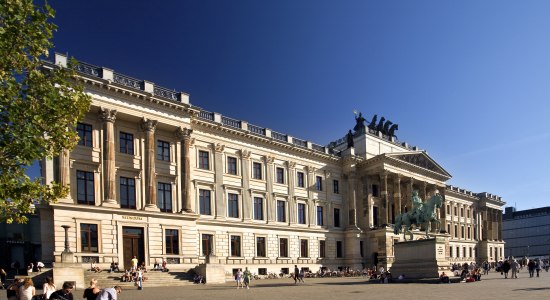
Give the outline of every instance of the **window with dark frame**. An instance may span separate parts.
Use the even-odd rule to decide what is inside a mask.
[[[279,241],[280,246],[279,249],[279,257],[288,257],[288,239],[286,238],[280,238]]]
[[[158,182],[157,187],[157,207],[159,208],[161,212],[172,212],[172,198],[171,183],[168,183]]]
[[[257,162],[253,162],[253,179],[256,179],[261,180],[262,178],[262,164]]]
[[[136,209],[135,183],[135,179],[133,178],[120,177],[120,202],[121,208],[125,208]]]
[[[157,159],[159,160],[166,161],[170,161],[170,143],[165,141],[159,140],[157,140]]]
[[[306,209],[305,204],[301,203],[298,203],[298,223],[301,224],[306,224]]]
[[[241,255],[241,238],[240,236],[232,235],[230,239],[231,239],[231,246],[230,253],[232,257],[240,257]]]
[[[238,196],[237,194],[229,193],[228,196],[228,217],[237,218],[239,217]]]
[[[280,222],[286,222],[285,202],[285,201],[278,200],[277,203],[277,221]]]
[[[237,175],[237,159],[234,157],[227,157],[227,173],[233,175]]]
[[[325,240],[320,240],[319,243],[319,257],[321,258],[325,258],[326,256],[326,244]]]
[[[339,258],[343,257],[342,241],[336,241],[336,257]]]
[[[304,257],[309,257],[308,244],[308,240],[306,239],[301,239],[300,242],[300,257],[306,258]]]
[[[78,171],[77,169],[77,203],[80,204],[91,205],[95,205],[95,198],[94,177],[94,172]]]
[[[211,191],[209,190],[199,189],[199,204],[200,214],[205,215],[211,215]]]
[[[166,247],[165,245],[166,254],[175,255],[179,254],[179,231],[175,229],[166,229],[165,232],[165,241]]]
[[[87,147],[93,147],[92,128],[92,126],[88,124],[82,123],[78,122],[80,123],[77,123],[77,133],[79,137],[78,145],[81,145]]]
[[[379,186],[375,184],[373,184],[372,187],[372,196],[375,197],[379,197]]]
[[[202,254],[203,256],[207,256],[213,253],[213,235],[209,234],[202,234],[201,237]]]
[[[98,224],[90,224],[80,223],[81,246],[81,252],[99,253],[98,244]]]
[[[297,172],[297,186],[302,188],[305,187],[304,174],[303,172]]]
[[[317,206],[317,224],[318,226],[322,226],[324,225],[323,214],[323,207],[321,206]]]
[[[339,194],[339,181],[337,180],[333,180],[333,193],[335,194]]]
[[[257,220],[263,220],[263,198],[259,197],[254,197],[254,219]]]
[[[264,237],[257,237],[256,240],[256,256],[259,257],[266,257],[266,238]]]
[[[334,208],[334,227],[340,227],[340,209],[338,208]]]
[[[277,167],[276,170],[276,183],[283,184],[285,183],[284,178],[284,169],[279,167]]]
[[[199,169],[209,170],[209,152],[199,150]]]
[[[323,190],[322,181],[322,177],[320,176],[316,176],[316,189],[317,191],[321,191]]]
[[[119,147],[120,153],[131,154],[129,155],[134,155],[134,153],[133,134],[122,132],[120,132],[119,141]]]

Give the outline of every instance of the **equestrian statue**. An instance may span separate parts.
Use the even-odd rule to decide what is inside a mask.
[[[404,239],[407,240],[407,234],[409,234],[410,240],[413,240],[413,235],[411,231],[413,224],[417,228],[425,230],[426,238],[429,238],[430,224],[434,223],[436,232],[440,232],[440,222],[437,217],[436,208],[442,207],[443,203],[443,198],[438,192],[424,203],[417,193],[419,192],[415,190],[412,194],[413,209],[409,212],[403,213],[395,217],[394,232],[397,236],[403,230]]]

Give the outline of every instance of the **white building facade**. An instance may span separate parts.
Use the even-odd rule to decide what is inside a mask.
[[[445,185],[452,176],[424,152],[374,130],[354,133],[352,148],[341,140],[325,147],[265,128],[206,111],[190,104],[188,95],[176,92],[99,67],[80,63],[79,74],[88,94],[93,98],[91,109],[77,127],[81,139],[77,147],[55,159],[42,161],[42,174],[45,182],[58,181],[71,186],[69,197],[40,208],[42,231],[42,256],[45,261],[59,261],[63,250],[65,233],[61,225],[68,225],[70,249],[85,267],[90,260],[106,265],[116,261],[127,267],[134,254],[148,266],[166,259],[172,269],[190,269],[205,261],[212,253],[228,272],[235,268],[247,266],[255,273],[286,272],[296,264],[317,271],[320,267],[360,269],[365,266],[380,265],[390,268],[393,261],[393,244],[403,238],[394,234],[391,226],[397,215],[410,209],[412,191],[418,191],[423,200],[438,192],[445,197],[445,208],[439,211],[442,227],[451,234],[447,252],[452,261],[464,262],[503,259],[501,198],[487,193],[477,194]],[[65,57],[56,54],[56,64],[63,64]]]

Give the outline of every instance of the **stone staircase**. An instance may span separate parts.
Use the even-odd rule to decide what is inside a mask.
[[[153,271],[149,271],[144,275],[147,279],[143,284],[145,288],[155,286],[178,286],[193,285],[193,273],[188,271],[171,271],[167,272]],[[117,285],[121,286],[123,288],[135,288],[134,282],[122,282],[120,279],[124,272],[119,272],[109,273],[108,271],[104,271],[97,273],[90,271],[85,271],[85,285],[88,286],[91,279],[94,278],[98,281],[99,288],[111,287]]]

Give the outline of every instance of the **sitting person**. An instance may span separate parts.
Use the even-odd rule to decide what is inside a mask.
[[[102,270],[94,263],[96,262],[92,262],[91,264],[91,268],[90,270],[95,272],[96,273],[102,272]]]
[[[43,262],[39,261],[38,261],[36,265],[37,271],[40,272],[43,270],[41,269],[45,267],[45,266]]]
[[[154,270],[156,271],[160,270],[160,265],[156,259],[155,258],[154,266]]]
[[[194,277],[194,283],[196,284],[203,283],[203,284],[205,283],[202,275],[198,274],[197,273]]]
[[[450,280],[448,276],[445,272],[442,272],[440,276],[440,282],[443,283],[450,283]]]
[[[130,282],[131,280],[131,275],[129,270],[126,270],[124,274],[121,277],[121,281],[124,282]]]
[[[109,270],[109,274],[110,273],[114,272],[114,268],[115,266],[114,262],[111,262]]]
[[[148,272],[147,271],[146,267],[145,262],[142,262],[140,266],[139,265],[140,270],[144,273]]]

